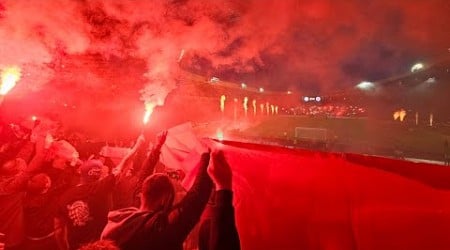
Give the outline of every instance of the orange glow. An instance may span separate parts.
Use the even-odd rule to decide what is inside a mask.
[[[37,117],[33,115],[31,118],[34,122],[35,121],[37,120]]]
[[[143,119],[143,123],[146,124],[148,123],[151,113],[151,112],[147,110],[144,115]]]
[[[252,101],[253,109],[254,116],[256,116],[257,108],[256,104],[256,100],[255,99]]]
[[[13,66],[15,67],[8,67],[3,69],[1,73],[0,96],[1,95],[5,95],[15,86],[17,81],[20,79],[21,75],[21,71],[19,67]]]
[[[243,103],[244,113],[245,111],[245,116],[247,116],[248,106],[248,97],[244,97]]]
[[[399,115],[400,121],[403,122],[406,115],[406,112],[403,108],[401,111],[400,109]]]
[[[222,95],[220,99],[220,109],[223,114],[224,112],[226,97],[225,95]]]
[[[159,106],[163,104],[163,102],[158,100],[157,102],[146,102],[145,105],[145,113],[143,117],[143,124],[147,124],[149,121],[150,117],[154,110],[156,106]]]
[[[399,119],[401,121],[399,122],[403,122],[406,116],[407,115],[405,110],[404,109],[400,109],[400,110],[394,112],[393,115],[393,119],[395,120]]]
[[[393,114],[393,119],[396,120],[400,117],[400,112],[399,111],[395,111]]]

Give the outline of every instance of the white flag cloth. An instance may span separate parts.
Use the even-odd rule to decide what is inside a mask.
[[[195,178],[197,172],[195,168],[200,160],[201,154],[208,151],[207,146],[203,145],[194,132],[191,123],[184,123],[168,130],[168,132],[165,144],[161,148],[160,162],[168,168],[175,170],[180,169],[185,172],[186,176],[181,184],[188,189],[192,184]]]

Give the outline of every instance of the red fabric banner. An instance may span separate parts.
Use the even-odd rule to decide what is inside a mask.
[[[390,159],[348,154],[342,155],[232,142],[214,142],[214,146],[223,150],[227,159],[234,171],[234,188],[237,225],[243,249],[359,249],[370,250],[381,249],[386,250],[393,249],[450,249],[450,168],[433,165],[412,163]]]

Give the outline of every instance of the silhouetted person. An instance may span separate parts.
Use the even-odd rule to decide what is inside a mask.
[[[205,207],[211,192],[212,184],[210,177],[208,176],[207,169],[210,157],[210,153],[204,153],[199,164],[197,177],[193,185],[181,202],[177,205],[173,206],[175,191],[174,187],[169,177],[165,174],[157,173],[146,178],[142,185],[141,204],[139,209],[132,207],[110,212],[108,224],[103,231],[101,238],[113,240],[120,249],[126,250],[130,249],[177,250],[183,250],[182,246],[189,233],[199,220],[201,214]]]

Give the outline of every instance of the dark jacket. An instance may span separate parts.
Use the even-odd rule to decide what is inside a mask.
[[[204,215],[200,226],[199,245],[199,250],[240,250],[240,239],[236,228],[234,210],[232,203],[232,199],[233,195],[231,190],[221,190],[216,192],[213,199],[213,203],[208,205]]]
[[[205,207],[212,188],[212,183],[207,173],[207,169],[209,160],[209,155],[203,155],[198,169],[199,171],[195,181],[192,187],[181,202],[169,212],[159,211],[144,211],[134,208],[127,208],[110,212],[107,225],[103,231],[101,238],[113,240],[122,250],[132,249],[150,249],[155,250],[159,249],[172,250],[181,250],[183,242],[187,237],[189,233],[198,221]]]

